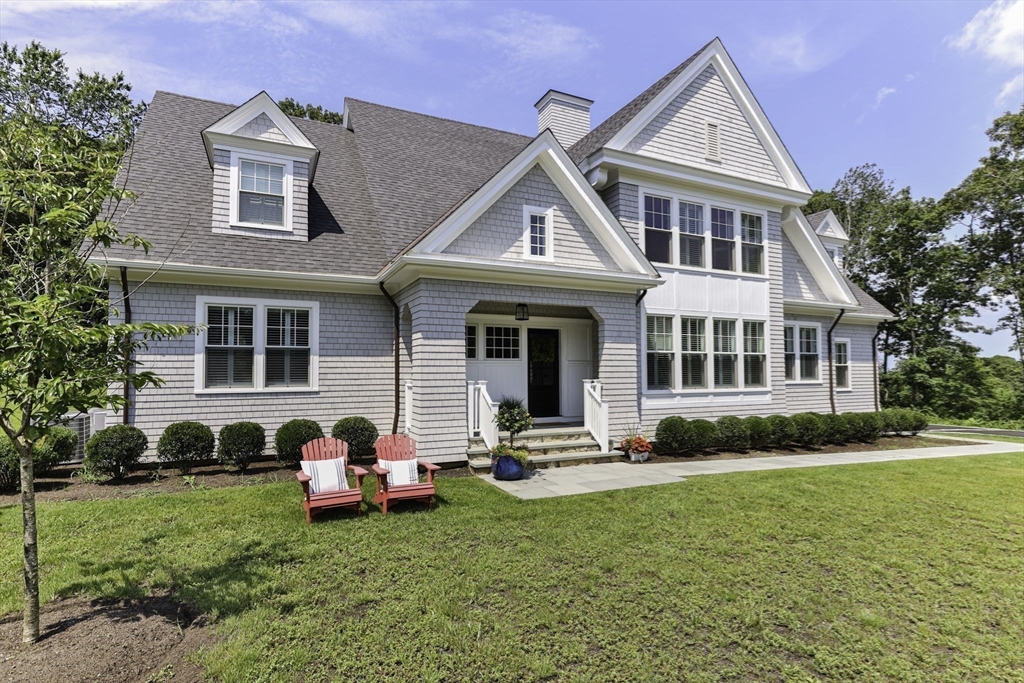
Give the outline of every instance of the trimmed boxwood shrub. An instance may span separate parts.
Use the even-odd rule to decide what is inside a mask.
[[[735,451],[741,451],[747,449],[749,445],[749,433],[745,422],[740,418],[733,416],[723,416],[717,420],[718,436],[719,434],[718,442],[719,446],[725,449]]]
[[[318,423],[312,420],[304,419],[294,419],[282,424],[275,433],[274,442],[277,459],[281,464],[293,466],[298,465],[302,457],[301,449],[306,443],[324,437],[322,429]]]
[[[702,451],[707,450],[715,446],[718,440],[718,427],[713,423],[707,420],[701,419],[696,419],[689,422],[689,449],[695,451]]]
[[[264,455],[266,444],[265,429],[259,423],[243,421],[226,425],[219,431],[217,455],[220,462],[227,466],[232,466],[244,473],[250,463]]]
[[[776,414],[766,418],[771,434],[771,445],[775,447],[786,447],[795,440],[796,434],[791,420],[788,416]]]
[[[175,463],[179,472],[183,475],[188,475],[197,462],[212,458],[215,446],[215,439],[212,430],[207,426],[199,422],[191,421],[184,421],[169,425],[162,434],[157,445],[157,456],[162,462]]]
[[[794,432],[794,441],[800,445],[806,447],[812,447],[822,443],[824,432],[821,416],[815,413],[809,412],[793,415],[790,419]]]
[[[870,442],[877,440],[881,431],[880,425],[881,421],[876,413],[845,413],[843,416],[847,423],[850,430],[851,438],[859,441]]]
[[[772,441],[772,431],[770,422],[764,418],[757,416],[751,416],[744,419],[748,434],[750,447],[754,449],[763,449],[769,447]]]
[[[375,443],[378,437],[378,431],[372,422],[365,417],[355,416],[343,418],[337,421],[331,430],[332,437],[347,441],[350,455],[357,456],[371,454]]]
[[[659,422],[655,434],[655,442],[659,449],[668,453],[678,453],[684,451],[689,447],[690,435],[689,423],[686,419],[679,416],[671,416],[663,419]]]
[[[909,414],[907,418],[909,423],[909,430],[911,434],[916,436],[919,432],[927,428],[930,422],[927,415],[919,411],[909,410]]]
[[[36,476],[44,476],[60,464],[68,461],[73,457],[78,441],[78,435],[71,429],[61,426],[56,426],[51,428],[45,438],[36,444],[33,454],[34,472]],[[0,490],[17,490],[20,486],[20,457],[7,436],[0,433]]]
[[[901,431],[900,426],[900,420],[899,409],[893,408],[887,408],[877,412],[880,422],[881,432],[885,434],[897,433]]]
[[[115,479],[122,479],[135,471],[142,456],[148,447],[148,439],[141,430],[133,426],[121,424],[108,427],[95,434],[86,442],[84,464],[90,471],[109,476]]]
[[[847,420],[842,415],[836,414],[828,413],[822,415],[823,439],[826,443],[833,444],[842,444],[847,442],[850,438],[850,432]]]

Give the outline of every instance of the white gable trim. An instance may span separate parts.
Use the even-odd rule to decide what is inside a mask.
[[[859,308],[859,304],[836,265],[828,256],[824,246],[800,210],[787,206],[784,211],[782,224],[783,232],[787,236],[802,260],[829,301]]]
[[[539,164],[624,273],[642,274],[658,279],[658,272],[649,262],[568,156],[549,130],[540,134],[518,155],[406,253],[413,254],[439,254],[481,216],[535,165]],[[517,264],[509,262],[507,267],[515,268]]]
[[[701,54],[631,120],[605,145],[608,149],[625,150],[627,145],[700,74],[709,66],[713,65],[779,172],[788,188],[809,194],[812,190],[739,72],[720,40],[716,38]]]
[[[832,210],[828,210],[827,214],[819,223],[815,233],[827,239],[840,240],[844,242],[849,242],[849,236],[845,229]]]
[[[213,149],[214,145],[242,147],[259,151],[270,152],[305,160],[309,162],[309,181],[313,181],[319,151],[265,91],[261,92],[204,130],[202,133],[211,167],[213,163]],[[286,143],[262,140],[236,135],[237,131],[261,114],[266,115],[290,142]]]

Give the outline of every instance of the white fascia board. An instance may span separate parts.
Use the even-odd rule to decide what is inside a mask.
[[[612,170],[625,170],[631,173],[656,179],[668,179],[695,185],[746,198],[756,198],[780,207],[805,204],[812,194],[713,171],[698,168],[605,147],[588,158],[581,167],[581,172],[590,173],[600,168],[606,173]]]
[[[243,145],[253,149],[290,155],[310,161],[310,182],[314,178],[319,151],[264,90],[222,118],[202,132],[210,164],[213,164],[213,144],[232,144],[236,146]],[[289,144],[266,141],[235,135],[238,129],[261,114],[267,115],[289,140]]]
[[[89,261],[110,270],[125,266],[134,278],[157,282],[208,284],[222,286],[247,286],[265,289],[279,289],[380,294],[375,276],[337,275],[253,269],[143,260],[108,258],[93,256]]]
[[[785,314],[821,315],[834,317],[841,310],[845,311],[841,322],[846,323],[869,324],[877,324],[885,321],[898,319],[892,315],[882,315],[866,313],[861,310],[859,305],[855,306],[845,304],[797,299],[783,299],[783,309]]]
[[[844,227],[832,210],[828,210],[828,214],[820,221],[816,233],[824,239],[833,239],[848,243],[849,237]],[[825,235],[825,228],[830,227],[833,235]]]
[[[533,286],[546,286],[593,291],[604,291],[635,292],[639,289],[648,289],[661,285],[664,281],[659,278],[641,274],[600,271],[570,270],[560,265],[501,260],[496,260],[440,254],[406,254],[389,265],[379,276],[381,282],[393,286],[389,290],[398,291],[418,279],[425,278]]]
[[[410,254],[439,254],[498,200],[538,162],[619,266],[627,272],[642,273],[655,278],[658,274],[568,156],[549,130],[540,134],[510,162],[482,186],[474,195],[464,202],[409,251]]]
[[[782,229],[792,244],[825,295],[833,302],[850,306],[857,306],[856,299],[836,265],[827,255],[824,245],[811,228],[803,214],[797,209],[786,208],[783,213]]]
[[[605,146],[620,151],[634,138],[709,65],[713,65],[785,181],[788,188],[811,195],[811,190],[806,180],[739,72],[720,40],[716,38],[704,51],[610,140]]]

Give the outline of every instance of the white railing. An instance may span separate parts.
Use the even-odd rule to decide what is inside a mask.
[[[599,446],[602,453],[609,453],[609,407],[607,401],[602,400],[602,386],[599,380],[584,380],[584,425]]]
[[[478,436],[482,438],[486,447],[490,449],[498,443],[498,429],[495,419],[497,415],[498,404],[492,401],[486,389],[487,381],[467,381],[467,414],[468,436],[472,438]]]
[[[412,381],[405,381],[404,398],[404,409],[405,413],[404,422],[404,434],[411,434],[412,430],[413,389],[413,385]]]

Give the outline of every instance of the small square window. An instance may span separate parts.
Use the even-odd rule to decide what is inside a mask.
[[[520,332],[518,327],[485,326],[485,353],[487,359],[518,359],[520,355]]]

